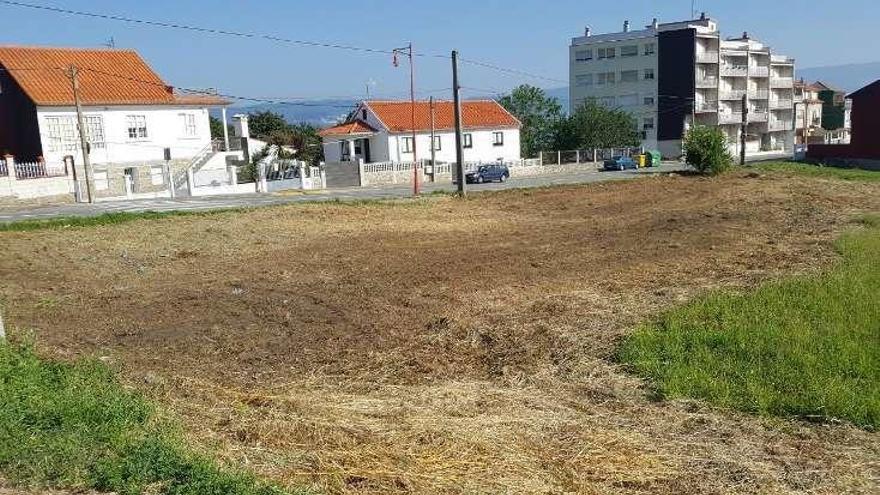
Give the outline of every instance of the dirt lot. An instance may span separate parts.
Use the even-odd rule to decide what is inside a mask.
[[[859,213],[880,211],[880,184],[742,173],[718,179],[663,177],[630,182],[479,195],[465,202],[446,197],[375,205],[301,205],[203,217],[184,217],[107,227],[1,234],[0,290],[13,324],[33,331],[43,352],[60,357],[97,356],[120,367],[126,380],[158,400],[184,425],[192,441],[232,463],[279,481],[331,493],[876,493],[880,488],[880,435],[850,427],[756,418],[688,402],[653,402],[643,383],[625,373],[612,359],[616,343],[639,321],[714,286],[747,287],[776,275],[817,269],[835,259],[831,242]]]

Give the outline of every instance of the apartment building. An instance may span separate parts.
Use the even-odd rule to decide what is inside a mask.
[[[570,48],[570,91],[572,110],[590,98],[610,107],[624,109],[633,114],[642,133],[644,146],[659,149],[667,158],[680,155],[683,135],[692,124],[720,126],[727,136],[731,152],[738,155],[743,116],[742,109],[744,95],[747,104],[746,154],[791,151],[794,140],[794,59],[772,52],[770,48],[745,33],[739,38],[723,39],[716,22],[703,14],[699,19],[661,24],[656,19],[643,29],[632,30],[627,20],[621,32],[594,35],[588,27],[583,37],[573,38]]]
[[[819,96],[819,87],[814,84],[807,83],[802,79],[794,83],[795,125],[796,133],[795,140],[797,144],[807,144],[813,142],[823,143],[824,133],[822,129],[823,107],[823,103]]]

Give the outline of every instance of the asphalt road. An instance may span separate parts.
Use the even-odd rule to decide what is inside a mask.
[[[70,216],[92,216],[114,212],[173,211],[198,211],[218,209],[265,206],[307,202],[334,201],[347,201],[402,198],[412,196],[411,185],[400,185],[328,190],[304,193],[287,193],[167,199],[154,199],[102,202],[94,204],[69,204],[0,207],[0,222],[9,222],[28,219],[43,219]],[[468,185],[469,192],[546,186],[568,184],[578,184],[617,180],[633,179],[654,174],[676,172],[684,169],[682,165],[669,163],[654,168],[635,170],[604,172],[587,170],[531,177],[510,178],[506,183]],[[450,183],[425,184],[421,190],[427,194],[436,191],[456,191],[455,186]]]

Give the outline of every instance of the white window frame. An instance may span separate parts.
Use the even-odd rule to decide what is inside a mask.
[[[638,45],[625,45],[620,47],[620,55],[622,58],[633,57],[637,57],[639,53]]]
[[[182,127],[181,132],[182,132],[181,136],[186,139],[198,138],[198,127],[196,115],[193,113],[185,112],[187,113],[180,113]]]
[[[645,117],[643,120],[643,130],[645,131],[649,131],[654,130],[655,126],[655,122],[653,117]]]
[[[638,82],[639,78],[639,74],[638,70],[625,70],[620,72],[620,83],[633,83]],[[632,76],[625,78],[625,76]]]
[[[493,133],[493,146],[503,146],[504,144],[504,132],[502,131],[496,131],[494,132]]]
[[[442,136],[436,135],[434,137],[433,147],[433,151],[441,151],[442,147]]]
[[[146,115],[142,114],[131,114],[126,116],[127,137],[129,141],[144,141],[149,140],[149,135]]]
[[[160,165],[154,165],[150,167],[150,179],[152,185],[163,185],[165,182],[165,173],[164,166]]]
[[[643,105],[648,106],[654,106],[656,101],[654,96],[644,96],[643,99]]]
[[[656,52],[656,48],[655,43],[648,43],[644,45],[644,55],[647,56],[654,55]]]
[[[654,80],[655,78],[655,70],[652,68],[646,68],[643,73],[644,75],[644,80]]]
[[[473,148],[473,135],[470,133],[467,133],[463,134],[463,148],[465,149],[469,149]]]
[[[575,76],[575,85],[578,87],[588,87],[593,85],[593,73],[589,74],[579,74]]]
[[[593,49],[581,49],[575,51],[575,61],[580,63],[592,61],[593,59]]]

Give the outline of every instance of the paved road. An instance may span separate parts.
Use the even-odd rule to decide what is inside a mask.
[[[411,196],[411,186],[407,185],[371,187],[331,190],[298,194],[272,194],[166,199],[156,199],[104,202],[93,204],[66,204],[0,208],[0,223],[28,219],[42,219],[65,216],[91,216],[114,212],[210,210],[217,209],[264,206],[306,202],[314,202],[338,200],[343,201],[401,198]],[[512,178],[505,183],[468,185],[470,192],[493,190],[536,187],[566,184],[576,184],[616,180],[632,179],[654,174],[674,172],[684,170],[680,164],[664,164],[659,167],[647,169],[607,172],[588,170],[531,177]],[[455,186],[449,183],[424,185],[423,192],[428,193],[436,191],[455,191]]]

